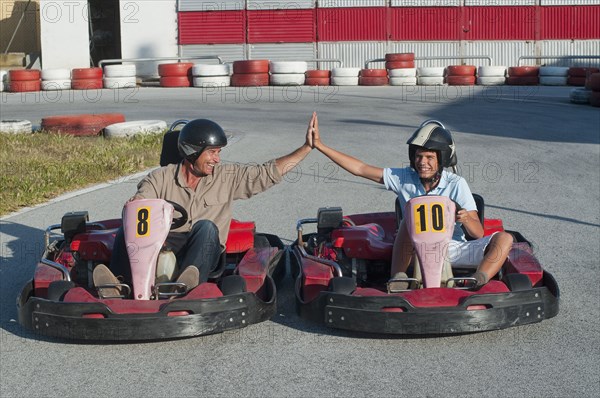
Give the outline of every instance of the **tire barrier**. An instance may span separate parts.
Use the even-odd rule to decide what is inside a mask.
[[[17,134],[27,134],[32,133],[32,123],[28,120],[0,120],[0,133]]]
[[[71,71],[68,69],[60,69],[43,69],[41,72],[41,89],[44,91],[48,91],[67,90],[71,89]]]
[[[539,68],[539,77],[541,85],[560,86],[567,85],[567,80],[568,72],[569,68],[564,67],[543,66]]]
[[[116,123],[126,122],[123,114],[117,113],[106,113],[104,114],[91,114],[69,115],[50,116],[42,119],[41,127],[45,132],[64,134],[76,136],[96,136],[100,135],[105,127]]]
[[[248,60],[246,61],[233,61],[233,73],[231,77],[231,85],[237,87],[265,86],[269,85],[269,60]]]
[[[183,62],[179,63],[167,63],[158,65],[158,70],[160,78],[160,86],[163,87],[173,88],[178,87],[191,87],[193,83],[192,78],[192,73],[193,63]]]
[[[585,82],[587,77],[591,74],[600,72],[600,69],[596,68],[588,67],[570,67],[568,73],[567,84],[573,86],[578,86],[582,87],[585,86]]]
[[[516,67],[508,67],[508,76],[506,79],[506,85],[539,85],[539,67],[535,66],[518,66]]]
[[[17,92],[33,92],[41,90],[41,75],[40,70],[34,69],[29,70],[10,70],[8,73],[9,91],[14,93]]]
[[[228,76],[193,76],[193,86],[202,88],[213,87],[227,87],[231,85],[231,78]]]
[[[307,70],[305,73],[305,85],[312,86],[329,86],[330,84],[331,70]]]
[[[336,86],[356,86],[359,84],[359,80],[360,68],[336,67],[331,70],[331,75],[330,84]]]
[[[451,65],[446,68],[446,77],[445,82],[449,85],[474,85],[476,81],[476,67],[471,65]]]
[[[596,107],[600,107],[600,73],[593,73],[588,76],[586,83],[586,87],[591,91],[589,101],[590,105]]]
[[[71,88],[75,90],[98,89],[103,89],[103,80],[102,82],[103,73],[102,68],[76,68],[71,71]]]
[[[389,83],[388,73],[387,69],[361,69],[359,77],[359,85],[368,86],[379,86],[388,85]]]
[[[210,87],[227,87],[231,85],[230,72],[230,67],[226,64],[211,65],[203,64],[197,64],[192,67],[193,85],[195,87],[199,87],[203,88]]]
[[[582,88],[575,88],[570,91],[570,93],[569,98],[571,103],[580,104],[589,104],[592,91]]]
[[[444,77],[445,67],[422,67],[417,69],[417,85],[444,85]]]
[[[159,120],[143,120],[139,121],[122,122],[109,125],[104,128],[104,137],[109,138],[116,138],[118,137],[129,138],[140,135],[148,135],[161,133],[167,129],[167,125],[165,121]]]
[[[129,88],[133,88],[137,86],[136,73],[136,65],[125,64],[127,65],[108,65],[104,67],[104,75],[103,82],[104,88],[114,89]]]
[[[290,85],[294,86],[303,85],[305,81],[305,73],[276,73],[270,75],[269,81],[271,85],[276,86],[290,86]]]
[[[417,84],[417,77],[413,76],[401,76],[399,77],[390,77],[389,80],[389,84],[392,86],[413,86]]]
[[[506,82],[506,74],[507,68],[504,66],[480,66],[478,69],[476,84],[481,85],[490,86],[495,85],[504,85]]]

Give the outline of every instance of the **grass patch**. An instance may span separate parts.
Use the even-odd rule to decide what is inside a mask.
[[[37,132],[33,134],[0,134],[0,215],[4,215],[22,208],[42,203],[63,193],[137,172],[158,165],[162,143],[163,134],[138,136],[129,138],[78,137]]]

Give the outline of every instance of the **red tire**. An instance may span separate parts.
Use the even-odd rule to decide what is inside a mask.
[[[72,70],[72,74],[71,76],[73,80],[91,80],[91,79],[95,80],[103,78],[103,73],[102,68],[94,68],[77,68]]]
[[[539,74],[539,67],[535,66],[523,66],[521,67],[509,67],[508,70],[508,76],[511,77],[537,77]]]
[[[387,69],[362,69],[360,72],[360,76],[365,77],[387,77]]]
[[[164,76],[160,78],[160,87],[190,87],[194,84],[192,80],[189,76]]]
[[[449,85],[459,86],[474,85],[476,81],[476,77],[474,76],[446,76],[446,83]]]
[[[307,77],[305,80],[305,85],[310,86],[329,86],[330,84],[330,78],[320,77]]]
[[[75,79],[71,80],[71,88],[75,90],[99,89],[103,89],[103,80],[101,79]]]
[[[123,114],[117,113],[109,113],[105,114],[98,114],[94,115],[90,114],[54,116],[43,118],[41,125],[42,129],[48,132],[65,134],[79,136],[95,136],[100,135],[103,129],[107,126],[112,124],[124,122],[125,118]]]
[[[593,91],[600,91],[600,73],[594,73],[588,76],[585,84],[585,88],[586,88]]]
[[[569,76],[567,79],[567,84],[573,86],[579,86],[583,87],[584,86],[586,81],[586,77],[578,76]]]
[[[8,73],[9,77],[9,81],[13,82],[20,81],[31,81],[40,80],[41,76],[40,70],[34,69],[29,70],[10,70]]]
[[[387,76],[385,77],[361,77],[363,76],[359,77],[359,85],[364,86],[380,86],[387,85],[389,84],[389,80]]]
[[[192,70],[194,63],[168,63],[166,64],[162,64],[158,65],[158,72],[161,77],[185,77],[192,76]]]
[[[515,76],[510,76],[506,78],[506,84],[509,85],[538,85],[539,83],[539,77],[535,76],[521,76],[513,77]]]
[[[306,78],[330,78],[331,74],[331,70],[307,70],[305,73]]]
[[[589,101],[592,106],[596,107],[600,107],[600,91],[592,91],[590,95]]]
[[[475,76],[476,71],[476,67],[471,65],[450,65],[452,66],[447,66],[446,71],[447,76],[455,76],[457,77],[462,76],[466,77]]]
[[[252,73],[238,74],[234,73],[231,77],[231,86],[241,87],[258,86],[269,86],[269,73]]]
[[[10,81],[9,86],[10,92],[32,92],[41,91],[41,80],[31,80],[29,81]]]
[[[568,71],[568,76],[571,77],[587,77],[589,74],[596,73],[600,72],[600,69],[596,68],[586,67],[570,67]]]
[[[263,74],[269,72],[269,60],[247,60],[245,61],[233,61],[233,74]]]
[[[406,62],[410,62],[414,61],[415,56],[414,53],[389,53],[385,55],[385,60],[388,62],[399,62],[397,61]]]
[[[385,64],[385,68],[388,69],[398,69],[411,68],[415,68],[415,64],[414,61],[387,61]]]

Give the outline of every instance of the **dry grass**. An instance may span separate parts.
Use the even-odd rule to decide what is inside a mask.
[[[33,134],[0,134],[0,216],[22,208],[42,203],[63,193],[113,179],[158,165],[163,134],[136,137],[132,139],[121,138],[108,140],[101,137],[78,137],[37,132]]]

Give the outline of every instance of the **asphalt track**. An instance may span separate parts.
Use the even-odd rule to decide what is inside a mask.
[[[541,323],[498,331],[434,338],[400,338],[347,333],[305,323],[295,314],[291,280],[287,278],[279,292],[279,311],[270,321],[224,334],[170,341],[136,344],[80,344],[43,338],[21,328],[16,321],[15,299],[24,282],[30,278],[43,249],[43,230],[68,211],[88,209],[93,219],[118,217],[123,203],[135,190],[136,178],[119,180],[1,220],[0,311],[0,397],[143,396],[274,396],[394,396],[427,397],[452,396],[597,397],[600,391],[600,282],[599,269],[600,233],[600,109],[568,103],[569,87],[511,87],[494,88],[400,87],[279,88],[210,90],[145,88],[127,91],[70,92],[20,95],[2,93],[1,119],[30,119],[35,125],[46,115],[98,112],[123,112],[129,120],[154,119],[211,118],[234,133],[234,143],[223,152],[225,162],[261,162],[287,153],[302,144],[311,111],[318,111],[323,141],[377,166],[395,166],[407,163],[407,138],[423,119],[438,118],[454,132],[462,175],[486,200],[486,217],[502,218],[507,227],[521,232],[534,243],[538,259],[557,279],[562,293],[559,316]],[[355,177],[339,169],[315,151],[283,183],[254,198],[236,203],[234,213],[237,219],[256,221],[258,230],[278,234],[288,245],[293,239],[296,219],[315,216],[318,207],[340,205],[346,213],[391,210],[395,196],[376,184]]]

